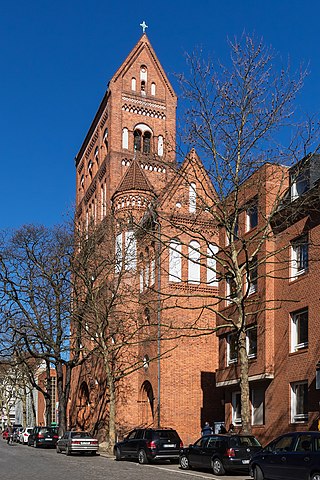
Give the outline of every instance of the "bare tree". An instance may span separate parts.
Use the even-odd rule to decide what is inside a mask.
[[[212,271],[207,277],[207,285],[216,285],[211,294],[199,291],[192,294],[204,300],[191,307],[186,301],[189,293],[169,293],[161,291],[163,309],[193,310],[193,321],[171,330],[171,336],[188,335],[231,334],[234,351],[234,376],[240,379],[242,430],[248,433],[251,429],[251,420],[249,390],[249,366],[247,344],[248,329],[259,322],[260,317],[279,307],[277,299],[267,288],[268,279],[285,275],[283,267],[276,262],[273,222],[289,185],[288,167],[298,161],[309,151],[315,152],[315,137],[318,132],[318,124],[309,120],[294,124],[295,114],[294,104],[298,93],[302,87],[306,73],[303,69],[291,79],[289,68],[278,70],[274,67],[276,60],[271,50],[247,35],[239,41],[230,42],[231,62],[224,66],[220,62],[206,61],[197,53],[187,58],[191,73],[187,76],[179,76],[186,107],[185,124],[185,141],[195,147],[203,160],[203,168],[194,149],[176,171],[175,185],[182,184],[171,197],[172,206],[169,214],[161,205],[155,205],[153,215],[161,226],[162,257],[174,252],[173,257],[187,257],[190,272],[195,264]],[[146,222],[146,231],[158,232],[156,226]],[[173,245],[172,238],[178,239],[179,249]],[[200,278],[187,280],[192,283],[200,283]]]

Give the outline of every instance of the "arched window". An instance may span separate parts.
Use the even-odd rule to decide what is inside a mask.
[[[139,130],[135,130],[134,133],[134,149],[137,151],[141,151],[141,131]]]
[[[147,289],[149,287],[150,277],[150,265],[149,250],[150,249],[146,248],[145,253],[145,285]]]
[[[116,237],[115,254],[115,258],[116,262],[115,269],[116,273],[120,273],[122,269],[122,257],[123,253],[122,240],[122,233],[119,233]]]
[[[207,284],[211,286],[218,286],[217,278],[216,265],[216,253],[217,255],[219,249],[217,245],[213,244],[209,244],[208,248],[207,249]]]
[[[158,140],[158,154],[159,156],[163,156],[163,136],[161,135],[159,135]]]
[[[151,133],[148,131],[147,130],[144,134],[143,139],[143,153],[147,154],[150,153],[151,149]]]
[[[142,293],[144,289],[144,258],[142,253],[140,253],[139,260],[140,267],[139,268],[139,285],[140,293]]]
[[[88,163],[88,172],[91,178],[92,178],[93,170],[93,163],[91,159],[90,159]]]
[[[128,130],[127,128],[123,128],[122,135],[122,148],[124,149],[128,149]]]
[[[200,246],[198,242],[194,240],[190,242],[188,252],[188,281],[189,283],[196,284],[200,283]]]
[[[135,270],[136,268],[136,238],[134,232],[135,231],[128,231],[126,232],[125,233],[125,269],[128,270]]]
[[[191,183],[189,187],[189,212],[191,213],[195,213],[196,211],[196,185],[195,183]]]
[[[156,95],[156,84],[153,82],[152,81],[151,88],[151,95],[154,96]]]
[[[108,128],[106,128],[104,132],[103,139],[105,145],[107,150],[108,150]]]
[[[144,65],[143,64],[140,68],[140,81],[145,81],[146,83],[147,79],[147,67]]]
[[[150,263],[150,285],[154,285],[155,284],[156,268],[155,252],[154,249],[153,250]]]
[[[169,281],[174,282],[181,282],[182,264],[181,245],[180,241],[176,239],[171,239],[169,247]]]
[[[133,77],[131,81],[131,89],[132,91],[136,91],[136,78]]]

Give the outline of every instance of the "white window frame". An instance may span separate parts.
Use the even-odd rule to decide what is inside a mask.
[[[218,246],[214,244],[209,244],[207,250],[207,285],[216,287],[218,286],[217,275],[217,267],[216,256],[219,250]]]
[[[304,380],[306,381],[302,381],[294,382],[290,384],[291,388],[291,423],[303,423],[308,421],[308,416],[309,418],[308,412],[303,413],[297,413],[297,407],[298,399],[297,397],[300,391],[300,387],[303,386],[308,388],[308,381]]]
[[[291,242],[291,279],[293,280],[297,278],[308,270],[308,253],[309,248],[308,243],[308,235],[303,235],[296,239]],[[301,266],[301,252],[303,248],[307,248],[306,261],[306,265]]]
[[[291,352],[295,352],[297,351],[308,347],[308,341],[304,342],[298,343],[298,332],[300,327],[299,323],[302,315],[303,315],[307,314],[307,318],[308,326],[309,328],[309,315],[308,308],[306,308],[301,310],[294,312],[291,313]],[[309,336],[309,330],[308,332],[308,338]]]
[[[235,425],[241,425],[242,421],[241,416],[241,392],[239,391],[234,391],[236,392],[232,392],[232,423]],[[239,404],[240,406],[240,414],[239,416],[238,406]]]
[[[255,325],[251,327],[249,327],[246,331],[246,349],[248,358],[251,359],[257,358],[257,352],[255,353],[250,354],[250,333],[255,330],[256,332],[256,344],[257,342],[257,326]],[[257,347],[256,345],[256,349],[257,351]]]
[[[132,91],[136,91],[136,78],[134,77],[132,77],[131,82],[131,89]]]
[[[122,133],[122,148],[124,149],[128,149],[129,139],[128,128],[124,127]]]
[[[258,204],[256,201],[251,204],[250,204],[246,210],[246,232],[248,232],[254,228],[258,225]],[[256,211],[256,215],[257,217],[256,224],[253,225],[252,218],[252,211],[253,207]]]
[[[236,351],[236,356],[235,358],[231,358],[231,349],[230,347],[232,338],[236,337],[236,335],[235,333],[231,333],[227,335],[226,340],[226,354],[227,366],[229,366],[237,363],[238,361],[238,354]]]
[[[261,388],[253,388],[251,391],[251,419],[252,425],[264,425],[265,423],[264,416],[265,418],[265,393],[264,389],[260,387]],[[258,418],[256,418],[260,416],[261,417],[262,416],[261,420]]]
[[[246,283],[248,292],[248,295],[251,295],[257,292],[258,288],[258,262],[256,256],[252,261],[249,266],[249,270],[247,273]],[[252,275],[253,272],[255,272],[255,276]]]
[[[200,261],[200,245],[198,241],[193,240],[189,243],[188,250],[188,283],[191,284],[199,284],[200,282],[200,272],[201,268]]]
[[[176,239],[171,239],[169,246],[169,282],[181,282],[182,278],[182,253],[181,255],[182,246],[180,241]]]
[[[152,82],[151,85],[151,95],[154,96],[156,95],[156,86],[155,82]]]

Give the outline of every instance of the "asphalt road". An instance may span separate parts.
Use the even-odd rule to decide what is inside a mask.
[[[0,438],[0,479],[7,480],[107,480],[160,480],[223,480],[250,480],[249,475],[245,476],[240,475],[217,477],[209,472],[181,471],[178,466],[166,463],[147,465],[140,465],[133,461],[125,461],[117,462],[112,458],[100,455],[94,457],[89,455],[82,456],[75,454],[68,457],[64,454],[57,454],[55,450],[29,447],[17,444],[9,445]]]

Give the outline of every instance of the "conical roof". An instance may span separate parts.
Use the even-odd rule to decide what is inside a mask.
[[[120,193],[127,191],[132,191],[136,190],[141,191],[149,191],[153,192],[153,189],[148,179],[138,163],[137,160],[133,159],[129,167],[116,190],[115,194]]]

